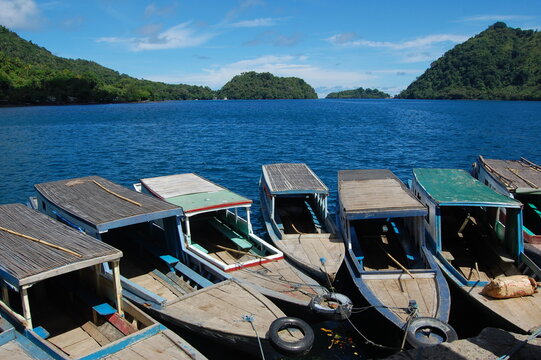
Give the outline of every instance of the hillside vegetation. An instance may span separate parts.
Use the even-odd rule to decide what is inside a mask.
[[[354,90],[348,90],[336,92],[329,93],[325,98],[362,98],[372,99],[381,98],[388,98],[391,96],[386,93],[376,89],[369,89],[371,88],[364,89],[361,87]]]
[[[397,96],[401,98],[420,99],[466,99],[541,100],[541,33],[531,30],[524,30],[507,27],[505,23],[497,22],[486,30],[450,50],[432,64],[430,68]]]
[[[43,104],[125,102],[152,100],[185,99],[211,99],[215,97],[214,91],[207,87],[183,85],[173,85],[136,79],[107,68],[93,62],[79,59],[75,60],[58,57],[52,54],[47,50],[21,38],[4,27],[0,26],[0,104]]]
[[[314,89],[303,80],[299,78],[291,77],[277,77],[268,72],[264,73],[257,73],[252,71],[243,73],[234,77],[227,83],[222,88],[219,92],[219,98],[236,99],[316,99],[317,95]]]

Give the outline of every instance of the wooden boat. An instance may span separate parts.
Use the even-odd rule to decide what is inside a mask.
[[[141,193],[126,188],[100,177],[93,176],[82,178],[36,184],[38,209],[47,214],[122,250],[123,254],[120,280],[124,289],[123,295],[143,308],[152,315],[166,322],[189,330],[249,353],[259,356],[262,348],[269,358],[279,356],[275,348],[287,353],[291,344],[275,344],[271,326],[284,323],[285,314],[269,300],[256,291],[237,281],[232,280],[213,283],[200,275],[181,262],[183,241],[178,218],[183,213],[180,207]],[[303,342],[301,351],[309,350],[312,344],[309,339],[293,331],[287,341],[292,343]],[[106,275],[112,273],[106,266]]]
[[[331,285],[344,259],[345,249],[344,243],[328,211],[327,205],[328,189],[315,173],[305,164],[299,163],[290,164],[271,164],[262,166],[262,174],[260,182],[260,193],[261,207],[267,231],[271,240],[276,247],[282,251],[291,262],[324,284]]]
[[[250,209],[252,201],[239,195],[196,174],[190,173],[143,179],[140,186],[142,191],[179,206],[184,210],[181,219],[184,236],[182,248],[185,255],[184,260],[191,267],[198,268],[201,273],[217,281],[227,278],[234,278],[253,287],[263,294],[292,310],[297,309],[306,316],[308,309],[330,316],[342,318],[350,313],[350,301],[343,295],[333,295],[332,299],[338,303],[336,308],[326,306],[328,291],[314,280],[292,266],[283,257],[283,253],[254,234],[250,219]]]
[[[517,160],[510,160],[488,159],[480,156],[472,167],[472,175],[485,184],[497,192],[515,199],[523,203],[523,232],[525,253],[536,262],[538,266],[541,266],[541,166],[531,162],[524,158]]]
[[[0,346],[0,357],[8,359],[30,358],[45,359],[113,359],[143,358],[162,359],[205,359],[202,355],[181,338],[128,302],[122,299],[119,275],[119,262],[122,252],[89,236],[72,229],[36,211],[19,204],[0,205],[0,240],[2,247],[0,254],[0,274],[2,293],[0,304],[0,315],[19,332],[18,340],[24,347],[11,347],[13,351],[6,358],[1,354],[10,347]],[[112,280],[101,277],[101,264],[112,263]],[[3,330],[7,322],[1,321]]]
[[[450,298],[448,286],[443,275],[423,242],[423,233],[420,225],[423,217],[427,215],[427,208],[416,199],[402,182],[389,170],[371,169],[373,170],[343,170],[338,172],[338,211],[337,216],[346,244],[346,262],[349,273],[358,290],[368,303],[397,328],[405,331],[409,343],[413,346],[429,345],[456,339],[456,332],[447,324],[450,310]]]
[[[531,296],[505,299],[494,299],[483,294],[481,289],[493,279],[522,274],[528,275],[539,281],[541,277],[541,270],[523,253],[522,220],[522,205],[517,201],[497,193],[474,178],[464,170],[446,169],[414,169],[412,191],[428,208],[428,214],[423,221],[427,237],[426,241],[436,261],[452,285],[457,287],[461,293],[490,318],[494,325],[504,327],[512,331],[527,332],[541,324],[541,293],[536,293]]]

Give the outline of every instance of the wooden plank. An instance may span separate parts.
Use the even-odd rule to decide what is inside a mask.
[[[110,343],[111,342],[108,338],[103,335],[95,324],[91,322],[87,322],[80,327],[95,340],[101,346],[103,346]]]
[[[0,346],[0,359],[13,360],[31,360],[35,358],[25,351],[25,350],[18,342],[13,340],[6,343]]]

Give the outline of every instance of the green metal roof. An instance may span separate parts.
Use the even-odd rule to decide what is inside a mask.
[[[458,169],[413,169],[414,176],[417,181],[435,201],[441,204],[445,203],[499,205],[509,207],[521,207],[520,202],[499,194],[472,177],[468,172]]]
[[[183,208],[184,212],[190,212],[223,208],[232,207],[239,205],[249,206],[252,202],[252,201],[228,190],[221,190],[221,191],[197,193],[177,196],[164,199],[168,202]]]

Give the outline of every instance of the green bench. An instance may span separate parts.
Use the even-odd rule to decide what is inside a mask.
[[[234,243],[240,248],[244,250],[248,250],[252,248],[253,244],[249,241],[244,238],[236,232],[219,220],[215,218],[210,219],[210,224],[217,230]]]

